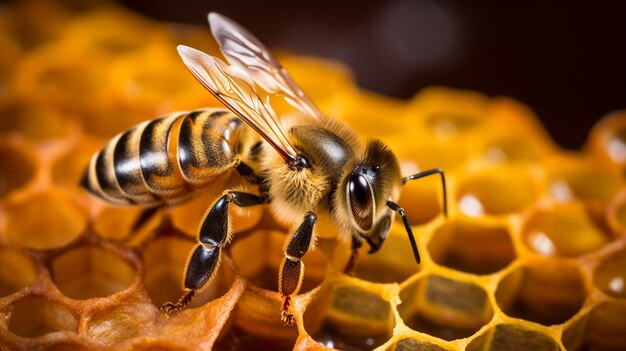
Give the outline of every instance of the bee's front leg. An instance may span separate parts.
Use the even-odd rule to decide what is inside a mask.
[[[261,204],[267,202],[265,198],[249,193],[234,191],[229,191],[224,195],[220,197],[204,216],[198,234],[199,242],[194,248],[187,262],[184,277],[184,294],[176,303],[168,302],[162,305],[161,309],[167,316],[174,311],[181,310],[190,303],[196,291],[200,289],[214,277],[219,265],[221,249],[229,240],[231,229],[229,225],[228,204],[233,203],[241,208]]]
[[[345,269],[344,268],[344,273],[353,276],[355,275],[357,263],[358,262],[359,250],[363,246],[363,241],[358,234],[352,234],[351,241],[351,255]]]
[[[285,250],[285,257],[281,264],[279,276],[279,291],[283,300],[281,310],[281,318],[285,325],[292,326],[295,321],[294,315],[291,311],[291,297],[299,291],[303,279],[304,265],[301,260],[308,250],[310,249],[313,237],[313,229],[317,219],[316,215],[309,211],[304,217],[303,222],[288,240]]]

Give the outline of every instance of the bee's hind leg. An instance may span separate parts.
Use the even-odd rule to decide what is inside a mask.
[[[266,198],[254,194],[236,191],[229,191],[224,195],[220,197],[204,216],[198,234],[199,242],[194,248],[188,259],[184,276],[184,288],[185,292],[176,303],[168,302],[162,305],[160,309],[168,316],[173,312],[185,308],[191,301],[196,291],[200,289],[214,277],[219,265],[222,246],[228,242],[230,237],[228,206],[231,202],[240,207],[246,207],[266,203]]]
[[[317,219],[316,214],[309,212],[305,215],[302,223],[288,240],[285,250],[285,256],[281,264],[279,274],[279,291],[283,300],[281,308],[281,318],[284,324],[291,327],[295,321],[294,315],[291,311],[291,297],[299,291],[303,278],[304,266],[301,259],[306,253],[310,249],[313,237],[313,229]]]

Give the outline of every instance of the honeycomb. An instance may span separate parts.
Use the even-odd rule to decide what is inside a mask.
[[[261,208],[233,214],[234,242],[225,250],[218,276],[193,302],[191,307],[166,319],[157,307],[180,296],[184,263],[195,242],[194,233],[205,208],[224,188],[238,184],[235,179],[224,179],[194,201],[160,212],[135,234],[130,230],[141,210],[112,207],[91,198],[76,184],[91,154],[115,134],[139,122],[173,111],[218,105],[187,72],[173,48],[182,43],[216,54],[208,28],[158,23],[113,4],[95,0],[86,2],[21,1],[0,8],[0,350],[244,350],[248,349],[349,350],[626,350],[626,187],[626,111],[611,113],[594,126],[581,152],[562,151],[552,141],[530,109],[513,99],[437,87],[424,89],[407,102],[357,89],[349,71],[335,62],[281,54],[281,61],[324,112],[348,122],[361,136],[383,138],[401,158],[404,174],[434,167],[445,168],[449,190],[450,218],[441,216],[440,189],[436,178],[406,184],[399,202],[405,207],[422,253],[422,265],[416,266],[401,223],[394,223],[389,238],[379,253],[369,256],[363,250],[354,277],[341,273],[349,258],[349,243],[325,238],[303,259],[306,266],[303,288],[294,301],[297,327],[282,326],[277,281],[285,230]]]

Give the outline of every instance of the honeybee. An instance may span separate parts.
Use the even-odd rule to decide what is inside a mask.
[[[318,228],[331,228],[352,243],[352,254],[345,271],[352,271],[363,240],[370,245],[369,253],[378,252],[388,234],[396,212],[401,216],[416,262],[420,262],[419,250],[403,207],[397,204],[403,183],[439,173],[443,188],[443,212],[447,215],[445,177],[442,169],[433,169],[402,178],[398,161],[393,152],[380,140],[369,140],[363,145],[352,130],[343,122],[324,116],[263,44],[245,29],[222,15],[210,12],[208,19],[212,33],[228,63],[187,46],[177,46],[184,63],[196,79],[229,109],[210,108],[170,114],[138,125],[116,136],[92,157],[81,182],[88,191],[111,203],[143,206],[152,209],[185,201],[197,190],[209,187],[217,178],[233,169],[247,182],[259,185],[257,194],[228,189],[207,210],[198,229],[198,241],[187,260],[183,282],[184,292],[179,301],[166,303],[160,308],[168,315],[187,306],[196,292],[211,281],[219,266],[221,250],[230,240],[229,208],[231,204],[241,207],[266,205],[281,222],[296,229],[287,237],[279,273],[279,292],[282,298],[281,317],[285,325],[294,325],[294,315],[291,309],[291,297],[298,293],[303,277],[304,266],[301,259],[314,245]],[[272,107],[258,92],[259,87],[269,95],[280,96],[300,112],[297,116],[280,120]]]

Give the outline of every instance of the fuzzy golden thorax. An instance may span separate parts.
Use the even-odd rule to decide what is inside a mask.
[[[319,119],[311,119],[304,117],[292,117],[282,121],[290,141],[294,146],[300,155],[308,161],[311,168],[291,169],[278,154],[271,150],[265,151],[261,166],[268,182],[272,209],[274,213],[281,221],[291,224],[301,221],[304,214],[309,211],[318,213],[330,211],[331,207],[332,192],[341,181],[340,177],[345,173],[345,168],[356,164],[358,152],[361,148],[356,136],[348,127],[335,120],[325,118]]]

